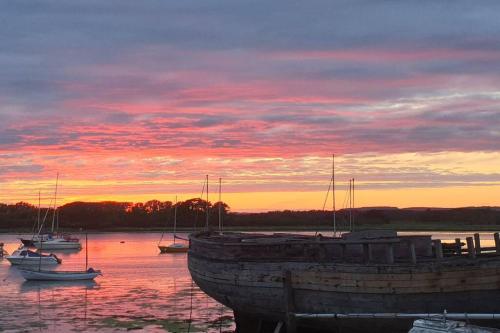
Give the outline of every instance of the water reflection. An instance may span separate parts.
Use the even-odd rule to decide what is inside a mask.
[[[25,282],[16,268],[11,267],[7,260],[0,260],[0,330],[54,332],[82,331],[95,332],[113,332],[134,329],[143,329],[149,332],[234,332],[232,311],[216,302],[198,289],[191,279],[186,263],[186,253],[159,254],[157,244],[161,233],[104,233],[89,235],[88,250],[88,258],[89,266],[103,271],[103,276],[97,278],[95,282]],[[54,251],[64,262],[55,269],[62,270],[81,270],[85,268],[85,249],[81,251],[62,252]],[[19,242],[16,235],[0,235],[0,242],[4,242],[9,253],[18,247]],[[441,233],[433,235],[452,243],[456,237],[464,239],[472,234]],[[490,234],[480,234],[485,247],[494,243]]]
[[[157,244],[160,234],[151,233],[143,234],[113,233],[115,234],[89,234],[88,251],[89,267],[103,270],[103,276],[98,278],[93,282],[24,282],[16,268],[10,266],[7,261],[0,261],[0,298],[2,302],[0,309],[0,330],[55,332],[79,331],[100,332],[113,332],[134,329],[143,329],[149,332],[197,332],[232,332],[234,328],[231,311],[217,303],[202,292],[192,282],[186,265],[187,253],[164,254],[159,256]],[[85,250],[78,252],[68,252],[53,251],[64,261],[55,269],[60,270],[82,270],[85,266]],[[0,239],[10,248],[17,248],[18,242],[15,235],[0,235]]]
[[[68,289],[72,288],[83,289],[89,289],[98,288],[99,284],[95,281],[91,280],[82,280],[78,281],[25,281],[21,283],[19,289],[20,293],[24,293],[43,290],[52,289]]]

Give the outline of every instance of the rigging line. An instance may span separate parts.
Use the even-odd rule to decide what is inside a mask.
[[[195,211],[194,226],[194,230],[196,233],[197,225],[198,215],[198,211],[197,207],[195,207]],[[202,200],[205,189],[205,185],[206,183],[204,180],[203,184],[202,191],[199,197],[200,200]]]
[[[330,180],[329,185],[326,196],[324,201],[323,208],[322,210],[324,211],[325,210],[329,195],[332,185],[333,179],[333,177],[331,177]]]
[[[43,219],[37,234],[39,235],[42,229],[48,215],[50,208],[51,203],[52,205],[52,199],[50,203],[50,204],[45,213],[45,215]]]

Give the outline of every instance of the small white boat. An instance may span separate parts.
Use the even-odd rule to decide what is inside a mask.
[[[102,275],[101,270],[95,270],[92,268],[90,268],[85,271],[58,271],[42,270],[20,269],[19,270],[21,274],[26,280],[31,281],[68,281],[87,280],[91,280],[95,279],[98,275]]]
[[[12,253],[12,254],[5,257],[12,265],[53,265],[59,264],[63,261],[56,256],[57,255],[52,254],[46,255],[33,251],[24,248],[20,248]]]
[[[173,243],[170,244],[166,246],[164,245],[160,245],[161,242],[163,238],[164,233],[162,233],[161,238],[158,244],[158,247],[160,251],[160,253],[184,253],[188,252],[189,248],[189,244],[187,243],[176,243],[177,238],[178,239],[182,239],[183,238],[177,236],[176,234],[177,216],[177,195],[175,199],[174,210],[174,215],[173,238]]]
[[[189,245],[185,243],[173,243],[167,246],[165,246],[159,245],[158,248],[159,248],[161,253],[183,253],[188,252],[189,248]]]
[[[81,245],[78,238],[75,238],[68,235],[63,235],[55,238],[52,234],[48,234],[33,240],[34,246],[38,249],[52,250],[75,249],[81,249]]]

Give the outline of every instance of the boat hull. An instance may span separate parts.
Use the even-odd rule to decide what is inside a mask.
[[[189,249],[188,247],[176,247],[162,246],[158,246],[159,249],[161,253],[187,253]]]
[[[101,272],[71,272],[49,271],[43,271],[23,270],[19,270],[21,274],[26,280],[31,281],[71,281],[88,280],[92,280],[96,278]]]
[[[37,249],[50,250],[68,250],[81,249],[81,244],[78,242],[57,242],[47,241],[39,242],[41,241],[36,241],[35,240],[34,245]]]
[[[218,301],[239,312],[253,313],[274,319],[282,319],[286,311],[285,292],[282,271],[291,271],[294,305],[297,313],[443,313],[443,311],[465,313],[496,313],[500,312],[500,275],[487,275],[478,271],[475,279],[471,271],[455,271],[447,275],[442,271],[427,273],[407,275],[408,280],[402,280],[406,276],[394,276],[396,273],[378,274],[378,280],[361,280],[361,276],[354,273],[338,273],[339,267],[333,264],[323,264],[319,267],[306,263],[291,262],[287,263],[218,262],[190,255],[188,259],[189,269],[194,280],[202,290]],[[460,283],[462,278],[468,281],[467,285]],[[493,273],[500,270],[493,268],[488,271]],[[345,274],[345,279],[338,278],[341,274]],[[462,275],[452,279],[451,275]],[[409,279],[413,279],[413,289]],[[424,275],[429,282],[423,281]],[[360,290],[354,293],[353,288]],[[402,287],[398,288],[398,282]]]
[[[35,245],[33,240],[31,239],[20,239],[23,245],[23,246],[28,247],[34,247]]]
[[[59,264],[59,263],[56,258],[50,257],[45,257],[41,260],[38,258],[16,258],[8,257],[7,255],[6,259],[13,265],[18,265],[22,266],[29,265],[27,266],[40,265],[55,265]]]
[[[307,240],[306,246],[285,242],[273,244],[269,242],[258,245],[243,240],[237,241],[218,238],[214,242],[208,236],[197,240],[196,235],[191,237],[191,247],[188,257],[188,266],[193,279],[202,290],[216,300],[234,310],[236,322],[242,333],[246,324],[261,320],[271,322],[286,322],[295,314],[363,314],[398,313],[403,314],[448,313],[500,313],[500,256],[489,256],[473,259],[465,257],[437,260],[421,258],[419,263],[369,263],[338,260],[321,256],[305,260],[305,256],[317,248],[329,250],[328,246],[334,242],[324,244]],[[412,319],[341,319],[333,317],[300,319],[298,326],[321,331],[332,331],[332,327],[340,326],[352,328],[348,331],[392,332],[408,330],[411,326]],[[492,322],[491,326],[500,327],[500,322]],[[278,258],[280,248],[284,256]]]

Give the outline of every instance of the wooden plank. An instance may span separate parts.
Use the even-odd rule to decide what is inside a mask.
[[[389,264],[394,264],[394,249],[393,244],[386,244],[385,250],[386,252],[386,263]]]
[[[417,262],[417,258],[416,254],[415,243],[412,241],[409,242],[409,247],[410,259],[411,263],[415,265]]]
[[[435,251],[435,255],[437,260],[440,261],[443,259],[443,250],[441,240],[437,239],[439,240],[433,240],[434,247]]]
[[[293,291],[292,286],[292,276],[290,270],[285,270],[283,278],[284,298],[286,313],[286,325],[287,333],[296,333],[297,330],[295,318],[293,314],[295,313],[295,308]]]
[[[370,244],[368,243],[363,243],[363,260],[366,264],[367,263],[373,260],[372,259]]]

